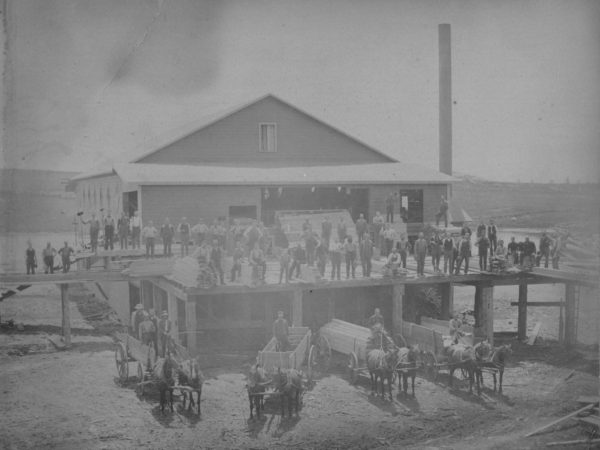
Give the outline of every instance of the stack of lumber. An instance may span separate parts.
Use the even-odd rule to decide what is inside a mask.
[[[506,260],[507,259],[503,258],[492,257],[490,263],[490,268],[491,272],[496,273],[500,273],[506,270]]]
[[[144,260],[137,260],[132,262],[127,269],[121,271],[131,277],[137,277],[160,276],[167,275],[171,273],[173,269],[173,260],[162,258],[156,258],[158,259]]]
[[[372,334],[370,329],[334,318],[332,321],[321,327],[320,331],[321,335],[327,338],[332,349],[336,351],[347,355],[354,352],[360,360],[366,358],[366,353],[367,343]]]
[[[198,284],[198,276],[200,272],[198,261],[192,257],[188,256],[176,260],[174,264],[172,274],[170,278],[180,284],[187,287],[196,287]]]
[[[348,210],[327,210],[325,211],[300,211],[278,212],[277,215],[282,229],[288,240],[290,247],[295,246],[302,238],[302,226],[307,219],[311,225],[313,231],[320,237],[322,228],[322,223],[327,216],[332,225],[332,233],[331,240],[337,239],[337,225],[343,217],[346,226],[348,235],[352,236],[354,242],[358,241],[354,222]]]

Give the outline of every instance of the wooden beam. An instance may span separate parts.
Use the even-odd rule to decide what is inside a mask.
[[[583,412],[594,408],[595,404],[589,404],[584,407],[577,410],[561,418],[554,421],[535,430],[525,435],[525,437],[529,437],[540,433],[550,428],[571,418],[574,417]]]
[[[62,315],[62,324],[63,340],[66,348],[69,348],[71,345],[71,330],[70,317],[69,290],[69,284],[61,284],[60,287],[61,293]]]
[[[405,289],[403,285],[394,285],[392,291],[392,322],[394,334],[403,334],[403,302],[405,293]]]
[[[527,299],[528,295],[528,288],[526,284],[524,285],[519,285],[518,294],[518,303],[517,301],[518,309],[518,339],[522,340],[526,339],[527,335],[527,311],[528,303]]]
[[[528,307],[560,307],[565,305],[565,303],[561,301],[538,301],[534,302],[527,302],[526,305]],[[518,306],[520,302],[511,302],[511,306]]]
[[[301,288],[298,288],[293,291],[292,306],[292,320],[293,326],[299,327],[303,325],[303,292]]]
[[[569,347],[575,345],[577,340],[577,322],[578,318],[576,316],[577,300],[575,296],[575,285],[571,283],[567,283],[565,286],[565,320],[564,331],[565,337],[564,344]]]
[[[187,301],[185,304],[185,310],[186,332],[188,333],[187,342],[187,348],[191,356],[196,356],[197,352],[197,332],[196,305],[195,301]]]
[[[476,340],[479,339],[487,339],[493,346],[493,287],[480,285],[476,286],[475,299],[475,315],[476,322],[474,332]]]

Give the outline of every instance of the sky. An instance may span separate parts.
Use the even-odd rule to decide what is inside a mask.
[[[126,162],[149,151],[166,136],[172,136],[215,114],[270,92],[401,161],[438,169],[438,23],[450,23],[452,28],[453,122],[453,167],[456,172],[502,181],[598,181],[600,173],[600,2],[595,0],[477,0],[469,1],[435,0],[296,0],[292,1],[112,0],[9,0],[7,14],[8,53],[4,61],[4,125],[2,165],[9,167],[87,171],[99,165]]]

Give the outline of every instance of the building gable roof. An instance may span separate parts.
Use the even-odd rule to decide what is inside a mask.
[[[188,138],[253,106],[267,100],[271,100],[285,106],[299,114],[308,118],[326,128],[349,140],[366,151],[388,162],[397,162],[397,160],[350,135],[346,132],[327,123],[311,114],[272,94],[267,94],[258,98],[223,112],[211,115],[205,118],[201,122],[194,125],[178,135],[174,135],[167,136],[154,145],[153,149],[144,153],[130,162],[135,163],[139,163],[148,162],[147,159],[173,145]]]

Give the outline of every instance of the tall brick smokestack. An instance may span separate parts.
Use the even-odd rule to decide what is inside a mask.
[[[439,50],[439,171],[448,175],[452,175],[452,84],[451,61],[451,28],[450,24],[438,24]]]

